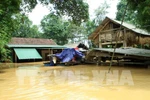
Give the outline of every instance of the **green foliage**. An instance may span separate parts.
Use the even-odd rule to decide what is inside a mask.
[[[65,22],[64,24],[60,17],[56,15],[53,13],[52,13],[48,15],[43,18],[41,22],[41,26],[44,33],[43,36],[45,38],[50,38],[56,41],[57,44],[66,44],[68,42],[67,38],[67,34],[65,34],[64,30],[65,30],[67,25]]]
[[[124,21],[135,25],[137,24],[137,20],[136,22],[137,18],[136,20],[137,12],[129,9],[129,8],[128,6],[126,13],[124,17]],[[116,19],[120,21],[122,20],[123,16],[124,13],[126,8],[127,2],[126,0],[121,0],[117,6],[117,9],[118,11],[116,15]]]
[[[14,13],[18,13],[19,11],[21,0],[1,0],[0,3],[0,40],[1,38],[0,43],[0,54],[1,58],[0,56],[0,61],[4,61],[7,57],[8,51],[9,50],[5,49],[5,45],[7,44],[11,37],[11,34],[13,30],[14,29],[13,24],[12,18],[11,18]]]
[[[123,17],[120,15],[123,15],[123,10],[125,7],[125,3],[129,2],[128,3],[128,9],[125,17],[125,21],[127,21],[136,25],[141,28],[145,29],[150,32],[150,23],[149,25],[150,21],[150,17],[149,19],[150,15],[150,8],[149,3],[150,5],[150,0],[121,0],[117,7],[118,7],[118,10],[116,19],[121,20],[119,19]]]
[[[86,38],[87,40],[87,35],[85,27],[82,25],[78,26],[72,23],[68,22],[69,24],[66,30],[65,31],[66,35],[67,33],[68,39],[71,43],[72,41],[72,43],[81,41],[85,39]]]
[[[95,11],[95,13],[96,19],[95,17],[94,21],[97,26],[99,26],[99,25],[103,20],[108,12],[107,11],[108,7],[109,9],[109,5],[105,2],[99,6]]]
[[[95,11],[95,18],[92,20],[88,20],[85,24],[84,26],[86,30],[87,36],[91,35],[98,26],[99,26],[106,16],[107,12],[108,14],[107,10],[109,7],[109,5],[105,2],[101,4]],[[92,48],[93,47],[96,47],[96,44],[95,46],[92,40],[90,44]]]
[[[83,2],[83,0],[50,0],[50,4],[51,2],[54,6],[54,9],[58,12],[56,13],[62,15],[66,15],[70,17],[71,17],[71,20],[75,23],[73,24],[77,24],[79,25],[83,22],[87,21],[89,17],[88,8],[89,8],[87,3]]]
[[[5,28],[2,32],[1,30],[0,36],[0,40],[1,38],[0,43],[0,61],[4,61],[9,58],[7,57],[9,56],[7,56],[9,52],[9,50],[7,49],[5,49],[5,43],[6,45],[9,40],[10,40],[10,36],[5,32]]]
[[[91,33],[92,35],[92,32],[96,29],[97,25],[95,24],[95,20],[90,21],[92,20],[88,20],[85,24],[84,26],[86,30],[87,35],[88,37]]]
[[[36,25],[32,25],[32,23],[28,18],[27,16],[19,14],[17,14],[13,16],[14,18],[13,22],[15,27],[14,31],[12,33],[12,37],[30,37],[35,38],[39,37],[40,33],[39,34],[38,27]]]
[[[47,5],[52,4],[53,6],[53,7],[59,16],[60,15],[65,15],[69,17],[70,17],[70,18],[74,23],[79,25],[83,22],[87,21],[89,17],[88,8],[89,8],[87,3],[83,2],[85,0],[23,0],[21,4],[22,5],[21,7],[23,11],[31,11],[31,9],[33,9],[36,5],[38,2],[44,5]]]
[[[84,25],[76,26],[78,25],[71,23],[73,22],[68,21],[64,21],[61,17],[56,15],[57,14],[52,13],[44,17],[42,21],[41,20],[41,24],[43,32],[43,37],[45,38],[49,38],[55,40],[57,44],[61,44],[62,45],[68,43],[68,41],[71,42],[75,42],[80,41],[84,39],[85,39],[85,36],[87,39],[87,34],[86,29]]]
[[[89,16],[88,11],[88,4],[83,2],[83,0],[1,0],[0,3],[0,42],[0,52],[1,56],[4,55],[6,56],[7,52],[7,51],[4,46],[6,45],[11,38],[11,34],[13,36],[18,36],[27,37],[27,33],[29,37],[35,36],[37,37],[37,26],[32,26],[30,25],[30,21],[25,17],[23,15],[23,20],[19,19],[18,21],[14,21],[14,15],[21,12],[24,13],[28,11],[30,11],[36,6],[38,2],[44,4],[44,5],[48,5],[50,2],[54,7],[54,8],[57,13],[57,14],[69,16],[73,23],[78,24],[78,25],[87,20]],[[62,36],[61,39],[64,39],[64,43],[62,43],[62,41],[58,44],[62,44],[66,43],[66,34],[63,34],[66,33],[61,31],[66,27],[62,25],[61,20],[59,23],[60,25],[53,27],[54,29],[57,33],[62,33],[61,35]],[[24,34],[18,34],[22,32],[24,32]],[[30,34],[32,31],[32,36]],[[51,33],[54,32],[53,30]],[[20,23],[17,22],[21,21],[20,22]],[[56,34],[58,35],[60,34]],[[26,21],[23,21],[24,20]]]
[[[23,12],[29,12],[33,9],[34,9],[37,4],[38,4],[38,0],[20,0],[22,1],[20,5],[21,6],[20,10]],[[42,0],[42,1],[43,1],[44,0]]]

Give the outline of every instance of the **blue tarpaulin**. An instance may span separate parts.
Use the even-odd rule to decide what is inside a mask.
[[[71,61],[74,57],[81,58],[84,56],[80,51],[76,50],[73,48],[69,48],[65,49],[60,53],[54,55],[59,58],[61,61],[62,62],[64,63],[67,62]]]

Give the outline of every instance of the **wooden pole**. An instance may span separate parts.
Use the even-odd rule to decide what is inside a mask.
[[[123,47],[127,47],[127,42],[126,39],[127,39],[126,35],[127,37],[126,33],[126,29],[124,29],[124,33],[123,34],[124,38],[123,43]]]
[[[17,56],[15,52],[15,63],[17,63]]]
[[[116,42],[113,53],[111,59],[109,68],[108,73],[109,73],[111,69],[112,63],[116,49],[118,41],[118,37],[116,37]],[[120,34],[120,33],[124,19],[128,5],[128,3],[127,1],[125,12],[124,10],[124,15],[123,15],[121,23],[120,28],[119,34]],[[119,36],[119,35],[118,35],[118,36]]]
[[[50,54],[50,47],[49,49],[49,56]],[[49,57],[49,62],[50,60],[50,55]]]
[[[99,48],[102,48],[101,38],[101,34],[99,32]]]

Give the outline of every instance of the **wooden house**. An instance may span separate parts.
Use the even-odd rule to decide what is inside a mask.
[[[13,62],[17,62],[34,61],[45,61],[49,60],[49,57],[46,55],[53,54],[59,52],[63,51],[61,50],[65,48],[66,48],[66,47],[58,45],[51,39],[47,39],[33,38],[17,38],[15,37],[11,39],[11,40],[7,46],[11,51],[11,57]]]
[[[137,46],[144,47],[145,45],[149,45],[150,47],[150,33],[147,32],[147,31],[137,28],[133,25],[123,22],[122,26],[121,23],[122,22],[115,20],[114,20],[110,18],[106,17],[102,22],[96,29],[89,37],[90,40],[92,40],[92,42],[100,48],[105,47],[112,47],[116,42],[116,40],[118,44],[117,47],[133,47]]]

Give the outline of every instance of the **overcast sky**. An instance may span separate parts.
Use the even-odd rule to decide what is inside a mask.
[[[38,4],[29,15],[29,19],[34,23],[32,24],[39,25],[40,25],[40,22],[42,18],[46,15],[50,13],[48,9],[45,7],[39,4]],[[90,17],[92,17],[95,9],[97,9],[101,4],[101,2],[102,4],[105,0],[85,0],[89,5],[89,9]],[[115,18],[117,9],[116,7],[119,0],[106,0],[107,1],[107,2],[110,6],[110,8],[108,10],[109,13],[106,15],[111,18]]]

